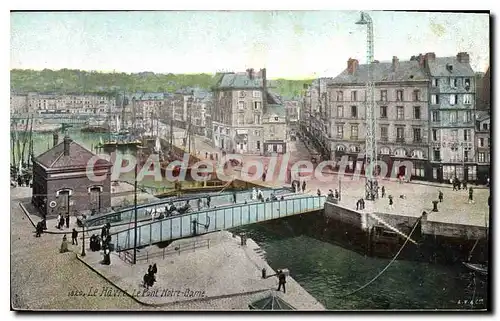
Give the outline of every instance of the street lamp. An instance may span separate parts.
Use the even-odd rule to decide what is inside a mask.
[[[83,223],[82,226],[83,227],[82,232],[83,237],[82,244],[82,250],[81,255],[82,257],[86,256],[85,247],[85,222],[81,222]]]
[[[376,123],[374,95],[373,63],[374,51],[373,28],[373,22],[371,18],[368,14],[361,12],[361,16],[359,21],[355,24],[367,26],[367,42],[366,40],[367,50],[368,78],[366,84],[366,130],[365,153],[365,162],[366,166],[365,175],[366,179],[365,188],[365,196],[367,200],[375,200],[377,186],[377,182],[374,174],[377,168],[377,157],[376,134]]]

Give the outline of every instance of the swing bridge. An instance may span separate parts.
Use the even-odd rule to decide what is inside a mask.
[[[133,249],[135,247],[143,247],[162,242],[192,237],[198,235],[239,227],[246,225],[322,210],[326,200],[326,196],[313,196],[293,193],[288,189],[262,189],[264,199],[270,198],[273,193],[279,200],[264,202],[252,199],[252,191],[239,192],[209,193],[201,195],[190,195],[160,200],[162,201],[137,206],[137,229],[134,225],[134,207],[115,212],[92,216],[84,221],[86,228],[111,223],[116,226],[126,224],[125,228],[119,231],[111,231],[111,242],[117,252]],[[186,213],[152,220],[151,213],[164,213],[165,206],[172,201],[178,209],[188,201],[195,201],[200,198],[205,199],[207,195],[211,196],[211,208],[206,207]],[[190,204],[192,208],[196,208],[198,204]],[[232,199],[236,193],[237,203]],[[137,242],[134,241],[137,234]]]

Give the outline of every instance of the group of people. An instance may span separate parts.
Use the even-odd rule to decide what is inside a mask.
[[[156,273],[158,272],[156,263],[152,265],[149,265],[147,273],[144,275],[143,280],[143,285],[148,289],[153,286],[156,281]]]
[[[328,197],[334,198],[338,200],[340,195],[338,190],[336,188],[334,192],[332,189],[329,189]],[[319,197],[319,194],[318,195]]]
[[[453,191],[462,189],[467,190],[467,182],[468,181],[464,180],[461,182],[456,176],[454,179],[450,179],[450,183],[451,183],[453,187]]]
[[[67,229],[68,227],[69,229],[70,221],[70,216],[68,212],[64,217],[62,214],[60,214],[58,215],[57,222],[57,229],[62,229],[65,225]]]

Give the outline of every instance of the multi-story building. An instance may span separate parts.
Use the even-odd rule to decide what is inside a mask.
[[[279,117],[276,125],[281,125],[282,119],[284,123],[284,108],[276,96],[269,93],[267,88],[266,69],[261,69],[258,73],[254,73],[253,69],[249,69],[244,73],[226,73],[222,75],[214,88],[214,103],[211,115],[213,130],[213,142],[215,146],[231,152],[246,153],[266,153],[265,146],[271,145],[273,150],[286,150],[286,128],[284,137],[282,130],[272,132],[269,128],[274,126],[275,117]],[[264,128],[269,135],[265,138]],[[276,110],[283,109],[282,113]]]
[[[475,126],[474,122],[475,112],[475,74],[470,65],[468,53],[460,52],[454,57],[438,57],[433,53],[428,53],[415,58],[427,73],[430,79],[429,94],[430,122],[430,163],[432,170],[431,180],[448,181],[456,177],[461,180],[468,180],[473,181],[477,180],[477,170],[474,141]]]
[[[424,178],[426,174],[425,169],[428,158],[428,94],[429,82],[426,74],[417,61],[399,61],[398,57],[393,57],[392,62],[374,62],[372,66],[373,70],[373,80],[375,84],[375,114],[377,118],[376,138],[379,157],[389,166],[389,171],[395,160],[406,160],[412,162],[413,166],[411,175]],[[339,160],[346,154],[349,161],[348,170],[362,169],[363,159],[357,160],[360,156],[364,158],[366,131],[366,89],[365,85],[368,80],[368,64],[360,65],[357,59],[349,59],[345,70],[328,83],[328,109],[326,113],[329,119],[323,139],[330,142],[331,159]],[[402,167],[401,174],[406,173],[406,169]]]
[[[490,170],[491,144],[490,146],[491,122],[490,124],[491,118],[489,111],[477,111],[476,118],[476,128],[475,135],[477,162],[477,178],[478,182],[482,183],[486,183],[488,177],[491,177]]]
[[[301,102],[297,99],[293,99],[295,100],[285,100],[284,102],[286,117],[286,121],[289,137],[295,137],[297,132],[299,131],[299,123],[301,111],[300,113],[300,108]]]
[[[476,110],[490,110],[490,98],[491,94],[490,89],[490,67],[487,71],[482,77],[476,77]]]
[[[10,98],[10,109],[12,114],[19,114],[30,113],[28,101],[28,95],[24,94],[11,93]]]

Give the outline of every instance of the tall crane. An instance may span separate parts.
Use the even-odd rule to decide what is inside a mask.
[[[355,24],[367,26],[367,53],[366,51],[368,70],[368,78],[366,84],[366,130],[365,153],[365,175],[366,179],[365,184],[365,196],[366,200],[374,200],[377,193],[377,182],[375,173],[377,166],[376,122],[375,107],[374,86],[375,86],[373,74],[374,47],[373,30],[373,22],[371,18],[368,14],[361,12],[361,19]]]

